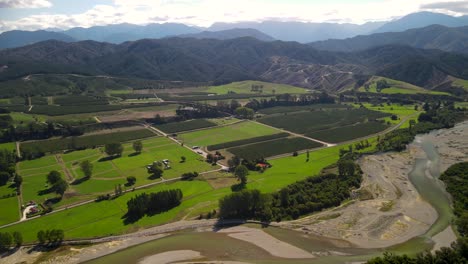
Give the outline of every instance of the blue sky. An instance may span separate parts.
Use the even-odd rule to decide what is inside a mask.
[[[394,19],[415,12],[425,10],[444,13],[457,16],[468,13],[468,1],[464,0],[322,0],[0,0],[0,32],[16,29],[33,30],[51,28],[60,28],[65,29],[79,26],[84,27],[120,23],[127,23],[140,24],[174,22],[207,27],[216,22],[262,21],[269,20],[312,22],[361,23],[373,21],[382,21]]]

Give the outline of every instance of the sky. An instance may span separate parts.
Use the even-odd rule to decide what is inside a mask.
[[[217,22],[263,21],[267,20],[286,21],[347,23],[361,24],[373,21],[385,21],[401,17],[408,14],[420,11],[427,11],[443,13],[455,16],[468,15],[468,0],[320,0],[0,0],[0,32],[12,30],[64,29],[123,23],[139,24],[143,25],[151,23],[182,23],[194,26],[207,27]]]

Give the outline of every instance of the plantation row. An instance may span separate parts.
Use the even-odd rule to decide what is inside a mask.
[[[131,108],[138,108],[150,105],[136,104],[138,105],[81,105],[67,106],[45,105],[34,105],[30,112],[29,110],[29,106],[23,105],[2,105],[1,107],[9,110],[15,112],[28,112],[32,114],[39,114],[51,116],[56,116],[74,114],[89,113],[110,111],[114,111]]]
[[[308,112],[303,112],[281,115],[266,116],[266,117],[259,119],[259,122],[272,126],[302,134],[308,134],[316,131],[340,127],[350,125],[367,120],[372,120],[388,116],[390,114],[364,109],[354,109],[350,110],[332,110]],[[331,119],[333,123],[329,123]]]
[[[286,153],[315,148],[323,146],[322,144],[303,138],[295,137],[297,138],[284,138],[272,141],[262,142],[260,143],[243,146],[228,149],[228,151],[237,156],[241,158],[249,160],[254,160],[269,157]]]
[[[205,119],[195,119],[193,120],[180,122],[168,123],[167,124],[157,125],[156,127],[164,132],[169,133],[175,133],[185,131],[198,129],[212,127],[217,126],[216,124]]]
[[[287,137],[289,136],[289,133],[283,132],[281,133],[275,134],[250,138],[241,140],[232,141],[224,143],[216,144],[207,146],[207,150],[209,151],[213,151],[223,149],[230,148],[243,145],[259,142],[276,139]]]
[[[348,126],[335,128],[326,130],[318,131],[306,134],[306,136],[332,143],[336,143],[350,140],[358,138],[363,137],[383,131],[388,127],[385,123],[381,122],[368,122],[355,125]]]
[[[123,142],[127,141],[155,136],[154,133],[146,129],[139,129],[141,130],[136,130],[112,133],[77,137],[72,137],[39,141],[33,142],[28,142],[22,143],[20,147],[22,152],[43,153],[53,152],[66,150],[73,149],[80,149],[91,148],[97,146],[101,146],[109,143],[118,142]]]
[[[259,110],[259,113],[268,115],[275,114],[280,114],[294,112],[307,111],[311,111],[323,109],[343,109],[350,108],[350,106],[339,104],[314,104],[316,105],[296,106],[280,106],[268,108],[263,109]]]
[[[104,97],[81,96],[61,96],[59,97],[55,97],[54,100],[54,104],[56,104],[64,106],[69,106],[73,105],[77,106],[82,105],[105,105],[109,104],[108,98]]]

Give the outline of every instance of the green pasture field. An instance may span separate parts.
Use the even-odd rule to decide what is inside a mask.
[[[211,127],[217,126],[217,124],[205,119],[196,119],[192,120],[180,122],[169,123],[160,125],[156,125],[155,127],[161,130],[166,133],[176,133],[184,131],[192,130]]]
[[[28,142],[21,143],[20,147],[22,151],[29,150],[33,151],[39,149],[44,152],[55,152],[74,148],[73,145],[77,148],[87,148],[104,145],[110,143],[118,142],[122,142],[139,139],[155,136],[153,132],[147,129],[142,129],[137,130],[117,132],[112,133],[92,135],[75,137],[71,137]]]
[[[179,181],[174,183],[157,185],[147,189],[128,193],[116,199],[88,204],[39,218],[2,229],[3,232],[21,231],[26,242],[36,241],[37,230],[57,228],[65,230],[66,239],[79,238],[87,238],[120,234],[151,226],[159,225],[184,218],[189,219],[197,217],[201,213],[205,213],[218,207],[218,199],[232,192],[230,186],[214,189],[205,181],[195,180],[193,181]],[[296,157],[288,157],[271,160],[272,167],[264,172],[251,172],[248,178],[247,189],[258,189],[265,193],[273,192],[283,187],[310,176],[317,175],[321,169],[338,161],[338,148],[347,148],[347,144],[318,150],[310,152],[310,161],[306,162],[306,154],[301,154]],[[149,217],[145,217],[134,223],[125,225],[122,218],[126,212],[126,202],[136,194],[144,192],[148,193],[172,188],[179,188],[183,191],[184,199],[181,205],[166,212]]]
[[[300,94],[309,93],[309,90],[302,88],[289,85],[272,83],[257,81],[243,81],[241,82],[236,82],[224,85],[218,86],[212,86],[205,90],[205,92],[210,93],[218,94],[219,95],[224,94],[228,94],[228,92],[233,92],[239,94],[282,94],[286,93],[295,94]],[[263,85],[263,93],[256,92],[251,90],[252,85]]]
[[[16,151],[16,143],[14,142],[11,142],[7,143],[0,143],[0,150]]]
[[[459,79],[455,79],[452,84],[456,86],[464,88],[466,90],[468,90],[468,80]]]
[[[0,199],[1,208],[0,219],[0,225],[3,225],[14,222],[19,220],[19,211],[18,198],[15,196],[8,198],[4,199]]]
[[[125,184],[127,176],[133,176],[137,178],[136,186],[155,182],[159,179],[150,179],[145,166],[155,161],[160,161],[167,158],[171,163],[171,168],[164,171],[163,178],[168,179],[179,177],[184,173],[193,171],[202,172],[213,170],[219,168],[205,162],[203,158],[195,153],[165,137],[157,137],[141,141],[144,147],[142,153],[135,155],[131,142],[124,144],[124,151],[122,156],[111,160],[105,159],[106,155],[102,148],[90,149],[61,154],[46,156],[42,158],[18,163],[18,173],[23,176],[23,200],[30,201],[43,202],[48,199],[57,197],[54,193],[40,195],[38,191],[47,190],[46,175],[53,170],[59,171],[64,179],[68,179],[64,170],[65,168],[77,183],[70,182],[70,189],[66,192],[65,198],[53,206],[58,207],[84,200],[94,199],[99,194],[111,193],[117,184]],[[78,164],[85,160],[89,160],[93,165],[93,174],[90,180],[80,181],[84,176]],[[181,156],[186,156],[186,161],[181,163]],[[64,161],[61,165],[58,160]]]
[[[326,130],[316,131],[311,133],[305,134],[312,138],[321,140],[326,142],[335,143],[347,141],[363,137],[380,132],[384,130],[389,127],[387,125],[381,122],[369,122],[347,126],[340,127]]]
[[[311,111],[313,111],[323,109],[346,109],[351,107],[349,105],[341,104],[313,104],[315,105],[299,106],[279,106],[268,108],[262,109],[258,111],[259,113],[269,115],[274,114],[278,114],[294,112]]]
[[[232,141],[239,140],[267,135],[276,134],[282,132],[272,128],[268,127],[249,121],[244,121],[236,124],[220,127],[211,128],[209,129],[185,133],[178,135],[178,138],[186,144],[190,146],[206,146],[228,142]]]
[[[393,120],[389,117],[385,117],[383,120],[393,125],[400,123],[403,119],[408,117],[413,116],[404,122],[399,128],[405,128],[409,127],[409,120],[413,120],[417,121],[418,114],[422,112],[422,106],[418,104],[418,110],[415,110],[415,105],[405,105],[393,104],[389,105],[385,104],[379,105],[373,105],[369,103],[363,103],[363,106],[371,110],[392,114],[398,116],[398,120]],[[357,104],[352,105],[357,108],[360,106]]]
[[[271,115],[258,119],[259,122],[275,127],[302,134],[308,134],[316,131],[334,128],[338,128],[344,126],[375,119],[378,119],[389,115],[390,114],[364,109],[339,110],[332,109],[330,110],[308,112],[286,113],[285,114]]]
[[[227,149],[227,151],[243,159],[252,160],[261,158],[265,158],[287,153],[291,153],[295,151],[317,148],[322,146],[322,144],[303,138],[298,137],[293,138],[283,138],[270,141],[263,142]]]
[[[363,92],[379,93],[376,89],[376,85],[377,81],[382,80],[386,80],[391,87],[382,89],[380,93],[387,94],[415,94],[420,93],[438,95],[450,95],[444,92],[433,91],[427,90],[421,87],[410,84],[405,82],[392,79],[378,76],[374,76],[367,82],[370,84],[368,92],[365,90],[364,86],[360,87],[358,91]]]

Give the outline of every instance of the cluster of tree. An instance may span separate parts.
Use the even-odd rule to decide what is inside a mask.
[[[127,182],[127,186],[131,186],[135,184],[137,180],[135,176],[129,176],[126,178]]]
[[[191,180],[199,176],[199,173],[197,172],[187,172],[189,173],[185,173],[181,175],[182,180]]]
[[[6,232],[4,233],[0,232],[0,252],[8,251],[12,246],[19,247],[21,246],[23,242],[23,238],[21,233],[20,233],[16,231],[12,233],[11,234]]]
[[[456,216],[456,225],[459,232],[463,237],[468,237],[468,162],[464,162],[453,165],[444,172],[439,178],[444,182],[446,186],[446,190],[452,195],[453,201],[454,212]]]
[[[444,103],[439,102],[435,103],[426,103],[423,107],[425,111],[418,116],[418,123],[411,122],[409,128],[399,129],[386,134],[385,136],[378,138],[377,148],[381,151],[388,151],[392,150],[401,151],[405,149],[407,144],[414,140],[415,134],[426,133],[434,129],[454,127],[456,121],[462,119],[464,114],[463,110],[455,108],[452,102],[446,102]]]
[[[253,109],[246,107],[237,107],[235,111],[236,116],[237,116],[243,119],[253,119],[254,117],[254,113],[255,113]]]
[[[194,105],[188,107],[184,106],[180,106],[176,111],[176,115],[182,119],[183,120],[187,120],[201,118],[215,118],[225,116],[220,110],[213,106],[206,104],[192,104]]]
[[[354,148],[357,150],[360,150],[365,149],[371,146],[370,142],[366,139],[354,144]]]
[[[37,235],[37,239],[39,243],[39,244],[43,245],[47,244],[52,245],[59,245],[64,239],[65,235],[63,230],[59,229],[53,229],[51,230],[45,230],[47,231],[42,230],[38,231]]]
[[[63,196],[65,192],[68,188],[68,183],[64,180],[59,172],[54,170],[54,171],[49,172],[49,173],[46,178],[47,178],[47,182],[51,185],[48,190],[49,191],[54,192],[59,195],[63,197]]]
[[[123,151],[123,147],[121,143],[110,143],[105,145],[105,151],[108,156],[121,156]]]
[[[386,88],[389,88],[390,86],[386,80],[384,79],[380,80],[379,79],[376,83],[376,91],[378,92],[382,92],[380,91]]]
[[[206,162],[210,163],[211,164],[216,164],[217,161],[225,159],[225,157],[218,151],[216,151],[215,154],[210,154],[212,153],[207,154],[206,158]]]
[[[0,115],[0,129],[5,129],[9,127],[13,124],[13,118],[9,115]]]
[[[0,142],[8,142],[15,141],[32,140],[47,139],[56,136],[68,137],[69,136],[79,136],[84,134],[84,128],[82,127],[69,125],[69,124],[64,125],[51,122],[41,123],[43,122],[30,122],[26,124],[17,126],[10,125],[4,129],[2,133],[0,133]]]
[[[270,194],[262,194],[257,190],[244,190],[232,194],[225,197],[220,200],[220,218],[226,218],[257,219],[265,221],[288,219],[296,219],[300,216],[332,207],[337,206],[344,200],[349,198],[351,193],[351,188],[359,188],[362,178],[362,173],[358,165],[353,162],[352,159],[342,158],[338,163],[338,167],[342,167],[339,171],[339,175],[333,174],[327,174],[308,178],[283,188],[277,192]]]
[[[114,197],[118,197],[122,195],[123,193],[122,185],[120,184],[118,184],[114,186]]]
[[[159,162],[154,162],[150,165],[147,166],[147,171],[150,175],[151,174],[150,178],[155,179],[162,177],[164,170],[163,171],[163,166],[162,162],[157,161]]]
[[[19,186],[21,185],[22,179],[20,176],[15,174],[16,168],[15,170],[15,166],[17,158],[14,152],[3,149],[4,150],[0,150],[0,186],[6,185],[11,179],[13,176],[14,178],[16,187],[19,191]]]
[[[257,92],[262,93],[263,91],[264,85],[252,84],[251,87],[251,92]]]
[[[127,204],[128,211],[126,215],[126,218],[134,221],[139,219],[145,215],[152,215],[160,213],[171,209],[177,206],[181,203],[183,196],[183,192],[179,189],[170,189],[172,190],[159,191],[161,192],[147,194],[145,193],[140,194],[130,199]]]

